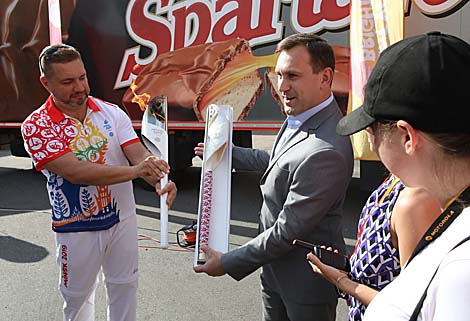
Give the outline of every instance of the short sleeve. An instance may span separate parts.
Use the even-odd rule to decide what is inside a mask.
[[[73,124],[67,119],[62,120],[64,123],[59,125],[52,122],[50,118],[43,112],[38,112],[32,115],[21,125],[21,132],[23,137],[25,149],[30,155],[37,170],[42,170],[42,165],[71,151],[68,146],[69,140],[73,137],[76,130]]]
[[[130,119],[126,113],[122,109],[118,108],[118,109],[116,118],[117,122],[116,126],[119,143],[122,148],[133,143],[140,141],[134,129],[133,128],[132,123]]]

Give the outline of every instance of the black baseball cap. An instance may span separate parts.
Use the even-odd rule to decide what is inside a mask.
[[[405,120],[415,128],[430,133],[470,132],[470,45],[464,41],[454,36],[437,32],[431,32],[426,34],[407,38],[396,43],[384,50],[380,55],[366,85],[363,105],[342,118],[337,126],[336,131],[339,135],[351,135],[370,126],[376,121],[388,121]]]

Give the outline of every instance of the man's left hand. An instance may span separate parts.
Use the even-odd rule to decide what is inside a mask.
[[[166,193],[168,193],[167,196],[166,203],[168,207],[169,208],[170,208],[177,194],[177,188],[175,183],[170,180],[169,180],[167,184],[162,188],[161,187],[160,181],[155,184],[155,188],[158,195],[161,196]]]

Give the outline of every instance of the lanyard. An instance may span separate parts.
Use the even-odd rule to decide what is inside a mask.
[[[393,180],[390,185],[382,196],[379,201],[377,201],[374,205],[368,212],[366,217],[362,223],[359,229],[356,242],[354,249],[352,253],[355,253],[357,248],[359,245],[362,234],[366,224],[370,218],[372,214],[383,202],[387,196],[391,193],[393,189],[399,181],[398,177],[394,177]],[[386,180],[390,179],[388,177]]]
[[[433,223],[424,234],[409,259],[406,265],[427,246],[442,234],[460,214],[470,201],[470,185],[465,188],[465,189],[450,200],[443,211],[437,219]]]

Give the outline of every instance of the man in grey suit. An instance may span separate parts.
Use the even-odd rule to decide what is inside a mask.
[[[280,53],[275,69],[278,79],[278,88],[283,100],[284,110],[288,117],[279,133],[271,155],[265,151],[233,146],[233,165],[236,169],[264,171],[260,184],[263,200],[260,216],[260,234],[242,246],[223,254],[206,246],[202,247],[206,257],[206,263],[194,268],[196,272],[204,272],[212,276],[227,274],[239,281],[262,266],[261,278],[263,303],[263,319],[271,321],[298,321],[305,320],[334,321],[336,316],[337,294],[333,286],[313,273],[306,259],[307,250],[292,245],[293,239],[301,239],[311,243],[330,246],[344,253],[345,245],[342,233],[342,206],[353,169],[353,156],[350,140],[336,135],[335,128],[342,115],[331,91],[335,62],[333,50],[325,40],[313,34],[295,34],[281,41],[275,50]],[[196,148],[196,154],[201,154],[203,144]]]

